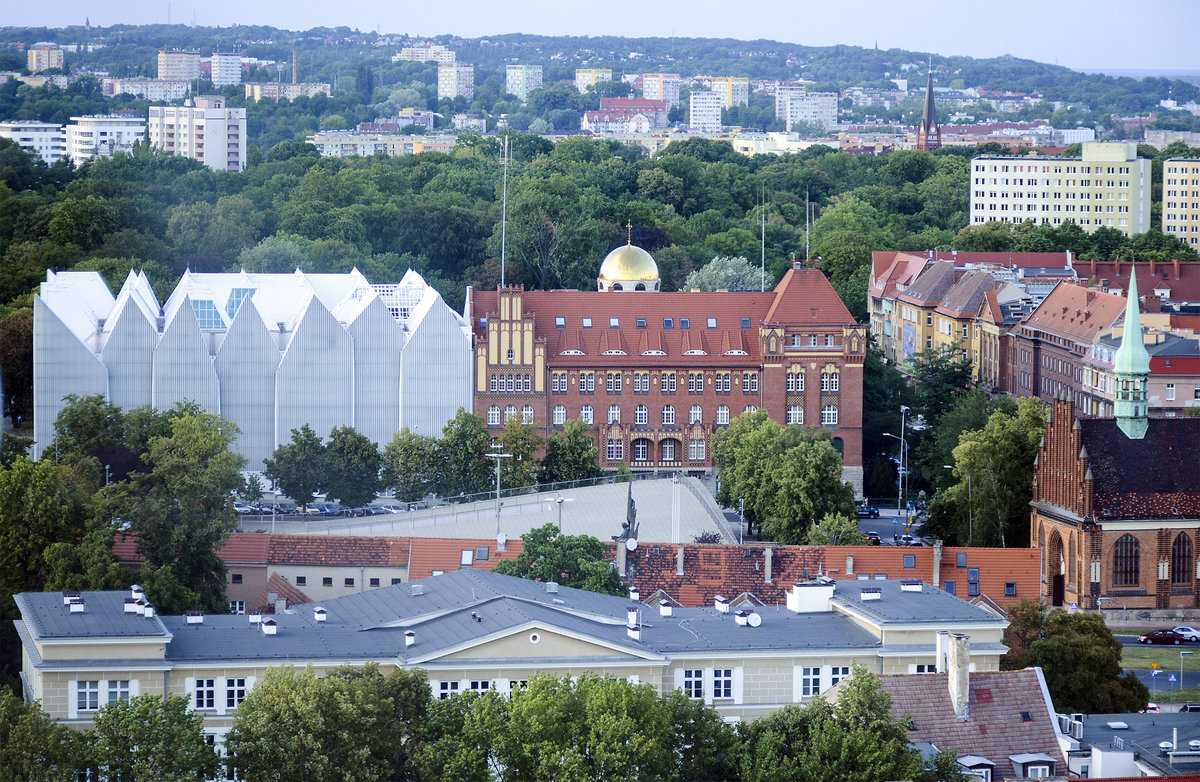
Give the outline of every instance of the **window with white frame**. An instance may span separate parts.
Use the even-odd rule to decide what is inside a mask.
[[[228,602],[229,604],[230,613],[236,615],[245,615],[245,602],[240,600],[233,600]]]
[[[726,405],[719,405],[716,411],[716,425],[729,425],[729,407]]]
[[[838,410],[837,406],[831,405],[824,405],[821,410],[821,424],[825,426],[836,426],[838,423]]]
[[[663,441],[661,446],[662,450],[662,459],[665,461],[674,461],[676,457],[676,441],[671,439]]]
[[[459,692],[460,683],[456,680],[439,680],[439,686],[438,697],[442,700],[448,699]]]
[[[704,696],[704,673],[703,669],[685,669],[683,677],[683,692],[689,699],[698,700],[702,700]]]
[[[851,670],[850,666],[831,666],[830,671],[830,685],[832,686],[837,684],[844,679],[849,678],[851,674]]]
[[[610,424],[619,423],[621,418],[621,413],[619,405],[609,405],[607,413],[607,422]]]
[[[704,439],[691,439],[689,442],[689,459],[692,461],[703,461],[706,457],[706,443]]]
[[[633,461],[647,461],[649,454],[649,441],[643,438],[633,441]]]
[[[618,372],[614,373],[607,373],[606,380],[606,389],[608,393],[621,393],[622,389],[622,374]]]
[[[580,418],[585,424],[592,425],[594,422],[594,411],[592,405],[582,405],[580,413]]]
[[[236,708],[245,699],[247,691],[246,678],[230,678],[226,680],[226,708],[231,709]]]
[[[607,440],[606,447],[606,455],[607,461],[614,462],[620,462],[623,458],[623,440],[614,438]]]
[[[470,680],[470,690],[474,692],[486,692],[491,688],[491,684],[490,680]]]
[[[534,421],[534,408],[530,405],[526,405],[522,407],[522,420],[524,424],[532,424]]]
[[[803,698],[809,698],[819,694],[820,690],[821,668],[817,666],[815,667],[801,667],[800,676],[800,696]]]
[[[208,679],[196,679],[195,686],[193,703],[195,709],[199,710],[214,709],[216,702],[215,692],[216,694],[215,679],[210,678]]]
[[[648,407],[645,405],[637,405],[635,409],[635,425],[639,425],[643,426],[648,425]]]
[[[514,405],[506,406],[504,414],[504,421],[506,424],[513,418],[517,415],[517,409]]]
[[[728,700],[733,698],[733,669],[723,668],[713,669],[713,700]]]
[[[821,388],[822,392],[838,392],[839,388],[839,373],[834,372],[828,373],[821,373]]]
[[[565,424],[566,416],[566,408],[562,405],[556,405],[553,409],[553,424],[560,426]]]
[[[677,386],[677,380],[675,372],[665,372],[661,375],[660,382],[660,391],[663,393],[675,393]]]
[[[790,405],[787,410],[787,423],[790,425],[803,425],[803,408],[799,405]]]
[[[498,426],[500,423],[500,407],[497,405],[490,405],[487,410],[487,426]]]
[[[1166,400],[1171,401],[1175,401],[1175,384],[1170,383],[1166,385]]]
[[[742,379],[743,393],[758,393],[758,374],[754,372],[744,373]]]
[[[792,393],[803,393],[805,390],[804,372],[794,372],[787,375],[787,392]]]
[[[120,701],[128,701],[130,698],[130,680],[109,680],[108,683],[107,703],[111,704]]]
[[[689,410],[689,424],[702,423],[703,415],[702,407],[699,405],[692,405]]]
[[[675,410],[673,405],[665,405],[662,411],[662,424],[665,426],[673,426],[675,423]]]
[[[757,407],[753,405],[747,405],[744,409],[743,414],[752,414],[757,412]]]
[[[76,702],[78,711],[96,711],[99,707],[99,690],[100,682],[96,680],[77,681],[76,692]]]

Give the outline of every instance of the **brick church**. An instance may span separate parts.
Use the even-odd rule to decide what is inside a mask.
[[[1114,418],[1078,417],[1070,400],[1055,399],[1035,468],[1031,524],[1031,545],[1041,551],[1041,597],[1052,605],[1085,608],[1120,608],[1159,609],[1200,607],[1200,576],[1195,557],[1200,538],[1200,418],[1148,418],[1149,355],[1143,344],[1136,281],[1131,279],[1121,344],[1115,357],[1116,398]]]
[[[549,436],[569,420],[580,419],[593,427],[602,467],[615,468],[626,461],[633,471],[676,470],[700,474],[713,468],[713,436],[743,412],[764,409],[781,424],[827,428],[843,456],[844,476],[862,494],[862,385],[866,335],[820,271],[796,266],[788,270],[773,291],[662,292],[656,263],[648,252],[629,243],[610,252],[600,267],[596,291],[563,290],[527,291],[513,285],[488,292],[468,289],[465,312],[474,337],[473,408],[496,437],[508,419],[519,415]]]

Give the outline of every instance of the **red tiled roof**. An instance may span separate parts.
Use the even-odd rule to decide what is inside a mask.
[[[878,677],[881,686],[893,699],[892,713],[895,718],[912,715],[913,729],[908,732],[910,740],[929,742],[944,750],[950,749],[960,756],[969,754],[986,758],[995,764],[993,779],[1007,779],[1016,776],[1009,755],[1028,753],[1044,753],[1055,760],[1055,776],[1066,776],[1067,766],[1058,742],[1054,723],[1036,668],[1015,671],[975,672],[969,674],[969,695],[967,719],[956,717],[951,701],[946,674],[920,674],[882,675]],[[1030,719],[1024,720],[1023,712],[1028,712]]]
[[[269,535],[267,562],[273,564],[353,565],[406,566],[409,562],[409,540],[405,538],[344,535],[310,535],[273,533]]]
[[[221,559],[228,564],[262,564],[267,561],[268,535],[264,533],[233,532],[219,553]]]
[[[1141,297],[1153,296],[1156,289],[1169,289],[1168,298],[1173,301],[1200,301],[1200,263],[1181,262],[1177,261],[1167,263],[1159,262],[1099,261],[1077,262],[1075,268],[1078,277],[1094,285],[1099,285],[1101,280],[1107,280],[1107,288],[1119,289],[1123,292],[1128,290],[1130,269],[1135,267]]]
[[[472,569],[492,570],[500,560],[517,558],[523,550],[523,542],[519,539],[507,540],[504,552],[498,552],[495,539],[460,539],[415,537],[407,540],[411,547],[408,575],[409,581],[432,576],[434,569],[446,572],[467,567],[461,564],[463,550],[472,550]],[[487,559],[482,559],[476,555],[481,548],[487,548]]]
[[[278,573],[271,573],[264,587],[253,602],[253,608],[263,613],[275,613],[275,604],[268,599],[268,592],[275,592],[278,597],[286,600],[288,606],[293,606],[306,604],[313,601],[305,593]]]
[[[1018,328],[1024,330],[1031,328],[1047,332],[1087,345],[1093,344],[1101,333],[1123,317],[1126,301],[1124,297],[1087,289],[1079,285],[1060,281],[1042,303],[1022,321]]]
[[[788,270],[776,288],[774,299],[763,320],[769,324],[855,324],[854,319],[823,273],[815,269],[793,269]]]

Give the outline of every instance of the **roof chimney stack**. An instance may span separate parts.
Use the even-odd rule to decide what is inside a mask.
[[[949,659],[948,684],[952,703],[956,717],[965,720],[968,716],[969,690],[969,635],[955,633],[949,635]]]
[[[640,602],[640,590],[635,586],[631,586],[629,589],[629,599],[636,602]]]
[[[726,614],[729,613],[729,601],[724,597],[720,595],[716,595],[714,598],[714,607],[717,612]]]
[[[415,644],[415,632],[411,631],[406,631],[404,636],[406,648],[410,647]]]
[[[327,610],[321,606],[317,606],[314,610],[314,620],[319,623],[327,621]]]
[[[670,617],[673,613],[673,606],[669,601],[664,598],[659,600],[659,606],[660,616],[665,617]]]
[[[261,622],[261,628],[263,635],[277,635],[278,627],[276,621],[272,619],[266,619]]]
[[[85,612],[85,605],[83,597],[77,597],[70,600],[69,605],[69,612],[72,614]]]
[[[203,612],[199,610],[192,610],[185,613],[185,623],[189,625],[196,624],[202,624],[204,619]]]

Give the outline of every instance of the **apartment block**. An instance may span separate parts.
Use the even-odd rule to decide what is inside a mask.
[[[1083,144],[1081,157],[1067,158],[1032,155],[1023,157],[991,156],[976,158],[972,161],[970,221],[974,226],[990,222],[1021,223],[1028,220],[1040,224],[1057,226],[1065,222],[1074,222],[1088,232],[1104,227],[1113,228],[1126,235],[1146,232],[1150,227],[1151,195],[1151,161],[1137,157],[1137,145],[1133,142],[1092,142]]]
[[[191,81],[200,78],[200,53],[178,50],[159,50],[157,63],[159,80],[180,81]]]
[[[291,100],[300,97],[311,97],[317,94],[331,95],[331,87],[329,83],[306,82],[298,83],[251,82],[244,84],[245,98],[256,102],[262,100],[270,100],[277,101],[281,99]]]
[[[15,142],[23,149],[35,155],[48,165],[53,165],[66,154],[65,134],[62,125],[29,120],[31,121],[16,121],[0,122],[0,138],[5,138]]]
[[[576,69],[575,74],[575,85],[578,91],[585,94],[589,88],[599,82],[612,80],[612,69]]]
[[[1165,161],[1163,165],[1162,208],[1162,233],[1173,235],[1195,249],[1200,249],[1200,159],[1172,158]]]
[[[118,152],[131,152],[134,145],[145,138],[147,120],[130,115],[86,115],[71,118],[71,122],[65,127],[66,152],[76,164],[95,157],[109,157]]]
[[[745,77],[712,77],[711,82],[711,90],[721,95],[722,107],[726,109],[742,105],[748,105],[749,95],[749,79]]]
[[[776,118],[784,121],[789,129],[799,122],[818,123],[826,129],[836,128],[838,121],[838,93],[809,92],[804,85],[783,83],[777,83],[776,88]]]
[[[27,67],[31,74],[54,69],[62,69],[64,65],[64,50],[56,44],[45,42],[39,42],[30,47],[27,51]]]
[[[246,108],[227,108],[223,96],[198,96],[194,106],[173,107],[169,106],[153,106],[149,108],[149,141],[152,146],[172,154],[194,159],[217,171],[243,171],[246,164]]]
[[[110,97],[120,94],[129,94],[144,98],[149,101],[172,101],[182,99],[191,92],[191,82],[180,80],[169,81],[137,78],[103,78],[101,82],[101,90],[104,95]]]
[[[722,107],[722,99],[719,93],[709,91],[692,91],[689,98],[689,129],[710,133],[715,133],[720,131],[722,127],[721,113]]]
[[[648,73],[642,75],[642,90],[643,98],[650,100],[661,100],[667,103],[668,108],[672,108],[680,104],[680,88],[683,81],[678,73]]]
[[[214,52],[211,57],[211,79],[214,86],[219,88],[242,82],[242,59],[240,54],[234,53],[220,53]]]
[[[456,53],[443,45],[429,44],[402,48],[397,54],[392,57],[392,62],[436,62],[440,64],[453,64],[456,60]]]
[[[465,98],[468,102],[474,99],[474,64],[443,63],[438,66],[438,99],[453,99],[460,96]]]
[[[529,93],[542,87],[543,83],[542,65],[506,65],[506,92],[516,96],[523,102],[527,100]]]

